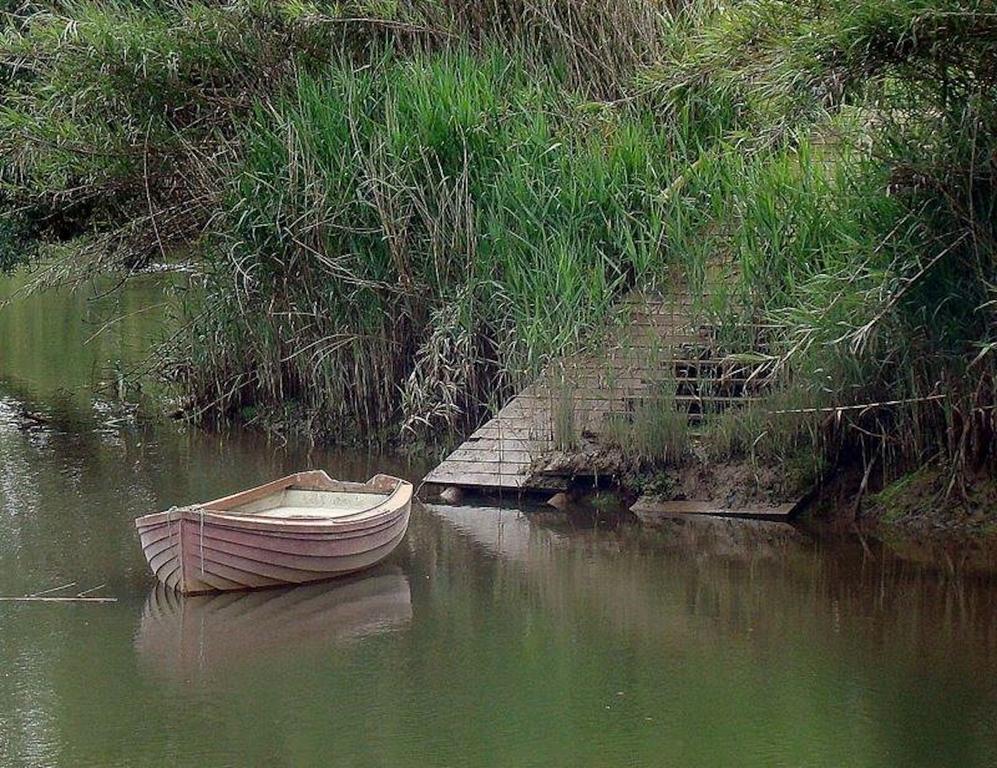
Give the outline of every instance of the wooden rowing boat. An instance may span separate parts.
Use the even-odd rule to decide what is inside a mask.
[[[377,475],[365,483],[334,481],[323,470],[298,473],[242,492],[202,504],[180,507],[138,518],[136,523],[144,553],[154,574],[165,585],[185,595],[313,582],[366,569],[386,558],[404,538],[410,517],[412,484],[388,475]]]

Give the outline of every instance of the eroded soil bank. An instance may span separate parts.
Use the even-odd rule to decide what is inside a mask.
[[[832,533],[853,533],[892,540],[961,541],[979,539],[984,546],[997,543],[997,481],[989,473],[961,474],[934,463],[884,482],[875,465],[868,471],[859,466],[845,466],[826,471],[823,477],[814,477],[812,467],[745,460],[718,462],[695,458],[676,466],[662,466],[640,469],[628,468],[624,456],[618,451],[590,451],[586,453],[560,453],[544,462],[544,471],[574,477],[570,490],[553,498],[554,505],[579,504],[592,508],[627,509],[643,496],[656,501],[707,500],[726,509],[758,510],[788,504],[797,505],[792,520],[802,526]]]

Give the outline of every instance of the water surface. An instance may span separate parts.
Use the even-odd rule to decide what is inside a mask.
[[[217,434],[184,429],[118,398],[117,373],[139,364],[157,331],[158,287],[151,282],[107,298],[45,294],[0,310],[0,595],[26,594],[71,582],[120,599],[112,605],[0,604],[0,766],[554,766],[997,766],[997,586],[984,558],[922,556],[847,539],[819,539],[786,526],[718,522],[624,523],[557,516],[511,503],[490,507],[418,506],[406,541],[388,563],[362,578],[302,588],[181,600],[154,588],[130,521],[139,514],[224,493],[304,467],[322,467],[339,476],[362,478],[382,469],[418,479],[425,465],[390,457],[283,446],[240,432]],[[87,344],[83,343],[116,314],[128,317]]]

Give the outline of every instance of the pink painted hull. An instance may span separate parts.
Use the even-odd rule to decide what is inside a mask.
[[[365,484],[343,484],[329,479],[324,473],[301,473],[225,499],[138,518],[136,522],[144,554],[156,578],[166,586],[184,594],[260,588],[314,582],[361,571],[375,565],[391,554],[406,535],[411,509],[411,484],[381,476]],[[375,491],[385,495],[385,503],[360,513],[327,520],[254,517],[227,510],[281,486],[325,490],[370,488],[376,480]],[[386,496],[383,491],[389,480],[397,484],[395,491]]]

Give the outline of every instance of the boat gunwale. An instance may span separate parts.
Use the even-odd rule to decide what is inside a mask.
[[[377,528],[387,519],[404,515],[410,501],[387,509],[378,508],[375,513],[362,518],[351,517],[332,520],[323,520],[319,518],[256,518],[217,514],[196,505],[182,508],[177,508],[167,513],[157,513],[159,520],[150,523],[135,521],[140,534],[151,529],[168,526],[181,522],[189,522],[199,526],[202,522],[206,526],[253,532],[266,536],[275,536],[288,533],[306,536],[325,534],[334,539],[344,534],[354,533],[360,535]]]
[[[368,525],[331,528],[327,527],[315,532],[303,531],[298,528],[283,530],[261,529],[239,524],[231,525],[226,524],[229,518],[209,515],[205,517],[206,526],[216,533],[221,535],[235,533],[256,534],[270,539],[305,542],[332,541],[345,541],[367,537],[381,529],[396,524],[397,520],[406,512],[404,506],[395,510],[395,516],[383,515],[363,521]],[[160,533],[157,537],[143,543],[143,548],[148,549],[168,541],[171,535],[169,524],[165,521],[154,525],[140,528],[140,534]],[[200,523],[200,513],[196,509],[188,516],[175,516],[170,522],[184,519]]]

